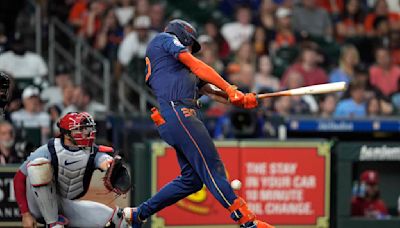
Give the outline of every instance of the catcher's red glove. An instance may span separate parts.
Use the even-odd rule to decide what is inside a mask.
[[[128,171],[120,156],[118,155],[113,158],[113,160],[111,163],[109,168],[108,168],[104,177],[104,184],[107,190],[114,192],[119,195],[124,194],[126,194],[131,188],[131,179]]]

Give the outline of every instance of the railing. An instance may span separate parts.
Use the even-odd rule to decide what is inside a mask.
[[[147,105],[149,104],[153,106],[157,106],[157,101],[146,89],[134,82],[127,74],[123,74],[118,83],[118,92],[119,104],[118,109],[120,113],[126,113],[139,112],[143,114],[147,113],[148,111]],[[132,92],[134,96],[127,96],[128,92]],[[134,103],[138,103],[139,108],[135,106]],[[134,101],[134,98],[138,98],[137,102]]]
[[[42,10],[41,6],[39,2],[35,0],[28,0],[24,2],[23,7],[20,12],[16,20],[16,31],[20,33],[25,36],[32,38],[30,39],[25,39],[25,45],[27,45],[28,49],[40,55],[42,54],[42,14]]]
[[[109,60],[104,57],[103,55],[93,48],[83,39],[74,34],[71,28],[70,28],[56,18],[51,18],[49,22],[49,48],[48,55],[49,77],[50,82],[54,84],[55,66],[61,62],[66,63],[73,67],[74,71],[74,80],[76,84],[80,85],[82,82],[89,83],[96,92],[102,93],[102,96],[95,98],[103,98],[100,100],[109,110],[111,105],[110,103],[111,95],[110,91],[111,79],[111,69]],[[101,69],[91,69],[89,66],[94,64],[101,64]],[[61,43],[56,39],[61,38],[69,42]]]
[[[89,45],[85,40],[78,36],[65,24],[55,18],[51,18],[49,22],[49,49],[48,53],[49,79],[51,83],[54,83],[55,70],[55,66],[61,62],[73,66],[74,72],[74,79],[75,83],[80,84],[83,82],[90,83],[97,91],[102,92],[102,101],[108,109],[117,108],[120,114],[140,112],[139,113],[144,114],[148,112],[148,105],[157,106],[157,100],[143,86],[138,84],[125,73],[118,80],[117,92],[112,95],[118,96],[118,103],[111,106],[111,70],[110,61],[100,53]],[[93,60],[97,64],[101,65],[101,72],[92,69],[88,66],[93,65]],[[66,40],[68,44],[58,41],[59,38]]]
[[[37,54],[41,55],[42,53],[42,25],[41,8],[40,4],[36,1],[33,0],[27,1],[34,6],[34,10],[35,26],[35,50]]]

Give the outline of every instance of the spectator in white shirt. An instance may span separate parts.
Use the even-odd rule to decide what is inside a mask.
[[[93,94],[90,88],[85,86],[80,86],[76,88],[75,87],[74,96],[74,103],[76,107],[79,112],[87,112],[93,116],[95,118],[99,115],[104,114],[108,111],[107,110],[106,106],[94,100],[93,99]]]
[[[119,48],[118,53],[118,60],[125,66],[129,64],[133,57],[138,57],[143,59],[145,56],[147,44],[149,43],[156,34],[156,33],[149,30],[151,24],[149,16],[140,16],[135,19],[133,24],[134,30],[125,36]]]
[[[63,99],[64,90],[68,87],[69,87],[73,86],[73,82],[70,73],[70,69],[66,66],[61,64],[57,66],[55,76],[55,85],[46,88],[42,91],[40,96],[42,101],[46,102],[46,107],[48,107],[52,105],[59,104],[63,103],[64,97]]]
[[[295,7],[293,11],[293,15],[292,19],[293,27],[295,31],[304,35],[310,35],[320,37],[330,37],[333,33],[333,29],[330,17],[327,11],[317,5],[316,0],[302,0],[302,5]]]
[[[18,33],[14,35],[14,39],[11,46],[11,50],[3,53],[0,56],[0,69],[11,74],[16,79],[29,79],[40,78],[48,74],[48,69],[43,58],[39,55],[33,52],[27,51],[24,41],[23,37]]]
[[[115,10],[115,14],[117,18],[119,25],[124,26],[135,16],[135,9],[134,5],[133,0],[121,0],[119,1],[119,5]]]
[[[40,128],[42,135],[42,142],[47,140],[47,137],[49,132],[50,122],[50,118],[47,112],[42,111],[42,107],[40,99],[40,93],[38,88],[33,86],[29,86],[23,90],[22,96],[23,108],[11,114],[11,119],[14,125],[19,128]]]
[[[237,9],[236,14],[236,21],[222,25],[221,32],[223,36],[228,43],[231,50],[234,51],[238,50],[242,43],[251,39],[255,30],[254,25],[251,24],[251,9],[245,6],[242,6]]]

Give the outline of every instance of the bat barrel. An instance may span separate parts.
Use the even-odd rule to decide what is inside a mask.
[[[347,84],[344,82],[337,82],[335,83],[330,83],[315,85],[303,87],[282,91],[272,93],[258,94],[256,97],[259,99],[271,97],[284,96],[296,96],[305,95],[322,94],[336,92],[345,91],[347,88]]]
[[[345,82],[338,82],[334,83],[329,83],[317,85],[302,87],[295,89],[289,90],[291,91],[291,95],[298,95],[317,94],[322,94],[336,92],[342,91],[346,90],[347,87]]]

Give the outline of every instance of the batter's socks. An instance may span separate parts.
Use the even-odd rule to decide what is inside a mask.
[[[241,228],[274,228],[274,227],[264,222],[257,220],[255,215],[248,207],[246,203],[242,198],[238,197],[228,209],[231,213],[231,218],[239,223]]]
[[[123,213],[125,220],[132,225],[132,228],[141,228],[143,223],[147,221],[142,219],[141,219],[139,215],[140,215],[140,211],[138,207],[130,208],[132,207],[126,207],[128,208],[124,208]]]

